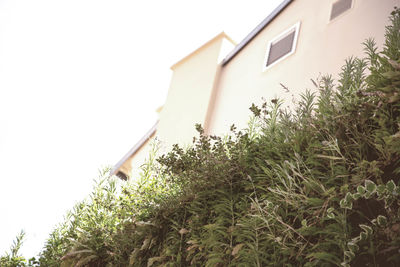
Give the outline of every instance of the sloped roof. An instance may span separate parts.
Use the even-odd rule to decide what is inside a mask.
[[[295,0],[284,0],[277,8],[273,10],[271,14],[264,19],[261,23],[242,40],[225,58],[222,62],[223,66],[227,64],[231,60],[253,39],[266,27],[285,9],[288,5],[294,1]]]
[[[116,175],[121,166],[131,157],[135,155],[135,154],[155,133],[157,128],[158,122],[158,120],[147,133],[130,149],[124,156],[110,171],[110,175]]]

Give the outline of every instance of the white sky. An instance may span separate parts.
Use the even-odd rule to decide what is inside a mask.
[[[27,257],[35,256],[42,248],[45,240],[55,225],[62,220],[66,211],[89,193],[99,168],[116,163],[156,121],[155,109],[164,103],[171,74],[169,67],[223,30],[238,43],[265,18],[282,0],[204,0],[200,1],[180,0],[158,1],[111,0],[0,0],[0,255],[8,249],[17,233],[23,228],[27,233],[22,252]]]

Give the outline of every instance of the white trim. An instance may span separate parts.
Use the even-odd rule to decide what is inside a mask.
[[[331,19],[333,5],[337,2],[341,1],[340,0],[336,0],[332,2],[330,6],[330,10],[328,18],[328,24],[335,21],[339,18],[343,16],[349,12],[349,11],[353,9],[355,4],[354,4],[356,0],[351,0],[351,4],[350,8],[346,10],[342,13],[335,17],[336,18]]]
[[[300,27],[300,21],[295,24],[274,38],[268,43],[266,52],[263,64],[263,72],[265,71],[294,53],[296,49],[298,36]],[[269,54],[272,44],[276,43],[284,38],[294,31],[294,29],[295,33],[294,39],[292,45],[291,51],[275,61],[271,64],[267,66],[268,58],[269,58]]]

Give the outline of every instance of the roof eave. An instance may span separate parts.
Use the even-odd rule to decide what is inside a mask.
[[[278,7],[273,10],[271,14],[264,19],[260,24],[241,41],[225,58],[222,62],[222,66],[226,65],[228,63],[252,40],[269,24],[291,3],[295,0],[284,0]]]
[[[155,133],[157,128],[158,122],[158,120],[147,133],[130,149],[124,156],[110,171],[110,175],[115,175],[123,164],[131,157],[135,155],[142,147]]]

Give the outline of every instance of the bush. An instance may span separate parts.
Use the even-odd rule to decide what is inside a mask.
[[[198,124],[199,138],[194,139],[192,147],[185,150],[175,144],[171,152],[156,159],[153,153],[144,168],[139,182],[120,185],[104,173],[89,198],[76,206],[67,216],[65,222],[54,230],[39,258],[40,266],[351,266],[400,266],[400,227],[399,198],[400,186],[400,9],[395,9],[390,17],[392,24],[386,28],[386,41],[383,51],[379,53],[372,38],[364,42],[367,59],[350,58],[345,62],[336,87],[330,75],[313,82],[320,93],[305,92],[294,111],[281,109],[281,100],[275,99],[258,107],[254,105],[250,108],[254,115],[248,129],[239,132],[232,126],[232,134],[226,137],[206,136]]]
[[[25,232],[21,231],[17,236],[13,243],[13,244],[10,248],[10,253],[6,252],[3,256],[0,256],[0,266],[3,267],[18,267],[33,266],[37,266],[38,263],[35,258],[32,258],[27,261],[23,256],[19,255],[19,251],[23,243],[24,235],[25,237]]]

